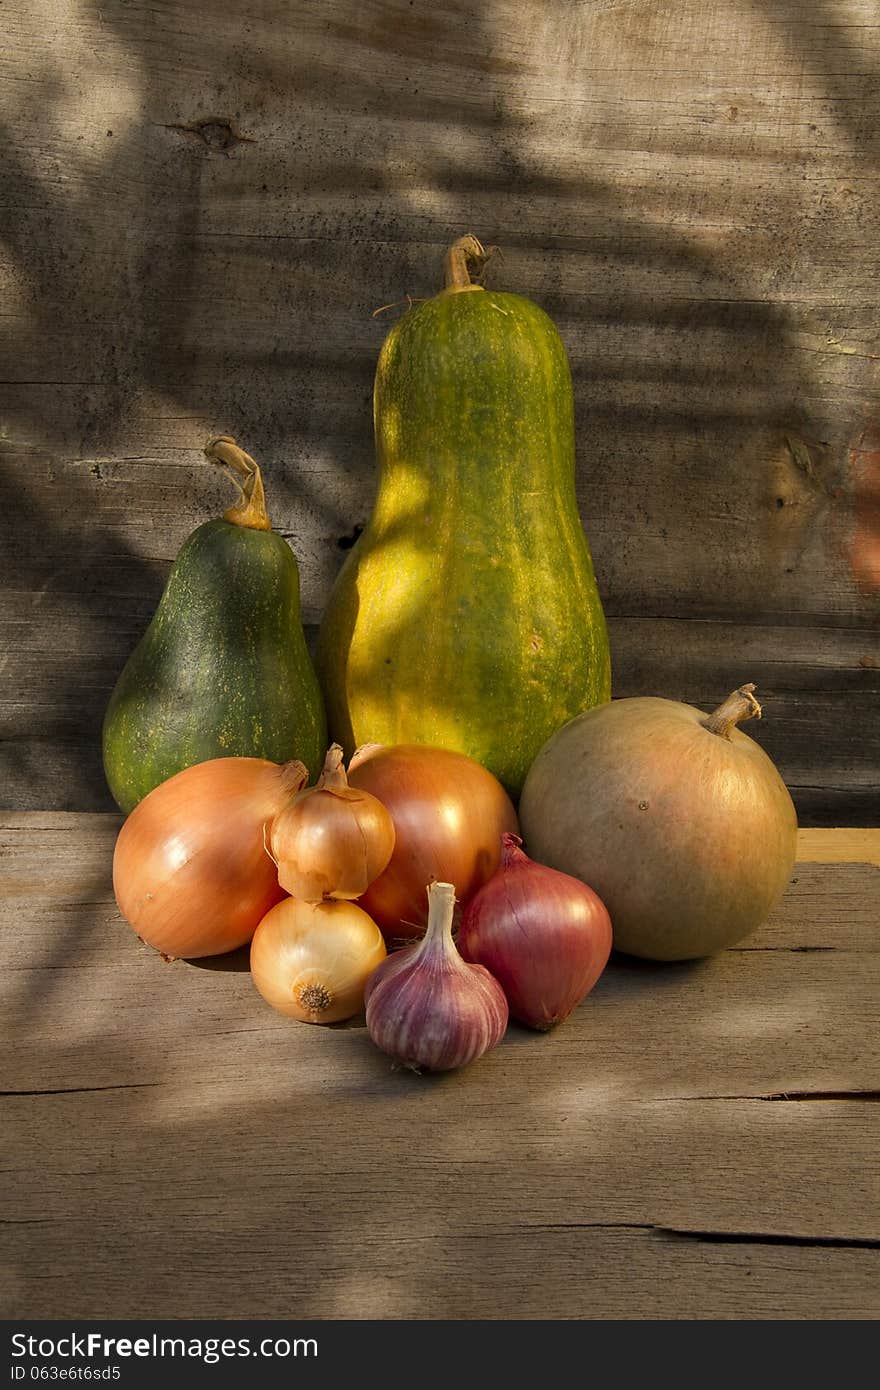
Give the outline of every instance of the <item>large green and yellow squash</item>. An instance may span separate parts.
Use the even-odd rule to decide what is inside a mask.
[[[476,238],[464,237],[446,253],[446,287],[434,297],[409,309],[389,332],[379,355],[374,388],[374,425],[379,473],[375,510],[334,584],[319,635],[317,662],[332,737],[349,749],[363,742],[436,744],[468,754],[487,766],[515,796],[537,751],[552,733],[574,715],[610,698],[610,664],[606,625],[576,500],[572,383],[566,352],[553,322],[535,303],[517,295],[486,290],[470,280],[469,265],[483,265],[486,255]]]
[[[298,566],[289,545],[270,527],[259,468],[228,436],[211,439],[204,452],[241,478],[242,499],[219,519],[206,522],[191,533],[178,554],[153,619],[119,677],[106,712],[103,729],[104,769],[110,789],[120,808],[127,813],[154,787],[185,767],[221,756],[251,756],[281,763],[298,757],[316,776],[326,749],[326,722],[320,689],[306,646],[301,619]]]

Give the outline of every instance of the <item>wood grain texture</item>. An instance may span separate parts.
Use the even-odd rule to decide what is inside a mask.
[[[500,1048],[464,1072],[434,1078],[398,1071],[370,1044],[361,1018],[330,1030],[296,1024],[269,1011],[251,984],[244,952],[206,965],[165,964],[117,917],[108,870],[118,816],[23,813],[5,817],[0,828],[0,922],[9,948],[2,984],[4,1031],[0,1104],[10,1173],[4,1220],[3,1314],[8,1317],[209,1316],[392,1318],[877,1318],[880,1245],[878,1016],[880,888],[880,831],[864,834],[857,863],[798,862],[784,901],[769,923],[738,949],[687,967],[615,961],[567,1024],[547,1036],[512,1027]],[[822,856],[823,831],[806,835],[805,854]]]
[[[823,830],[803,829],[798,833],[798,861],[827,863],[838,862],[861,862],[880,865],[880,845],[875,832],[868,829],[852,828],[841,828],[834,830]]]
[[[654,692],[709,707],[746,678],[757,682],[768,712],[756,735],[778,760],[806,824],[876,824],[880,758],[878,600],[880,590],[877,260],[880,25],[873,0],[632,0],[547,4],[534,0],[342,0],[209,4],[22,0],[4,20],[2,257],[2,571],[2,799],[8,806],[106,809],[97,732],[110,687],[156,603],[168,565],[190,529],[219,507],[225,491],[198,453],[208,433],[230,429],[263,461],[275,517],[300,558],[306,621],[316,623],[347,539],[368,514],[375,485],[369,402],[374,361],[388,320],[370,316],[377,306],[436,289],[442,247],[466,229],[504,247],[492,283],[534,297],[557,321],[573,363],[578,423],[578,495],[610,624],[616,695]]]

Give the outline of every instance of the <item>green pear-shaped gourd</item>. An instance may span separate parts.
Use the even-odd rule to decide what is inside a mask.
[[[122,671],[110,699],[103,726],[103,757],[108,786],[121,809],[127,813],[154,787],[190,765],[223,756],[257,757],[281,763],[297,758],[316,776],[326,749],[326,721],[321,693],[305,642],[301,618],[298,566],[288,543],[270,527],[259,466],[226,435],[206,444],[207,458],[232,470],[241,480],[241,502],[194,530],[178,553],[151,624]]]
[[[569,718],[610,698],[610,658],[605,620],[576,500],[573,393],[566,351],[553,322],[534,302],[514,294],[489,291],[471,281],[467,264],[482,266],[487,256],[474,236],[462,237],[446,254],[446,289],[408,310],[391,329],[381,349],[375,377],[374,424],[379,476],[373,515],[336,579],[320,629],[316,660],[332,737],[349,751],[365,742],[435,744],[467,754],[489,768],[514,796],[519,792],[529,766],[546,739]]]

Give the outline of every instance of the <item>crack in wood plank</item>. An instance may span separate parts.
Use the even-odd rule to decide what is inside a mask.
[[[777,945],[761,946],[735,945],[727,949],[740,953],[786,952],[803,954],[820,953],[834,953],[848,949],[833,946],[817,945]]]
[[[529,1230],[632,1230],[663,1237],[709,1243],[726,1244],[783,1245],[803,1247],[813,1246],[840,1249],[860,1248],[865,1249],[880,1249],[880,1239],[865,1237],[840,1237],[804,1236],[787,1233],[742,1232],[717,1230],[699,1230],[649,1223],[619,1221],[621,1222],[575,1222],[541,1223],[528,1226]]]
[[[646,1098],[639,1103],[650,1104],[677,1102],[751,1101],[756,1102],[828,1102],[849,1101],[872,1102],[880,1101],[880,1090],[795,1090],[754,1095],[745,1093],[739,1094],[688,1095],[676,1096],[660,1096]]]
[[[160,1086],[160,1082],[145,1082],[141,1083],[119,1083],[106,1085],[84,1086],[51,1089],[9,1090],[0,1091],[0,1099],[9,1098],[85,1094],[99,1092],[154,1088]]]
[[[651,1228],[660,1234],[682,1239],[717,1244],[779,1245],[801,1247],[817,1247],[833,1249],[880,1249],[880,1239],[856,1237],[846,1238],[750,1232],[699,1231],[660,1226]]]

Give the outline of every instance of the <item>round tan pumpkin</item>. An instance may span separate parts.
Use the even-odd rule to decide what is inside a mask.
[[[735,726],[740,721],[762,713],[750,684],[733,693],[711,716],[688,704],[657,698],[627,698],[597,706],[567,723],[543,746],[527,776],[519,807],[521,829],[530,856],[582,880],[599,894],[610,912],[615,950],[653,960],[679,960],[707,956],[744,938],[766,919],[787,886],[795,858],[797,821],[792,799],[775,765],[761,747]]]

